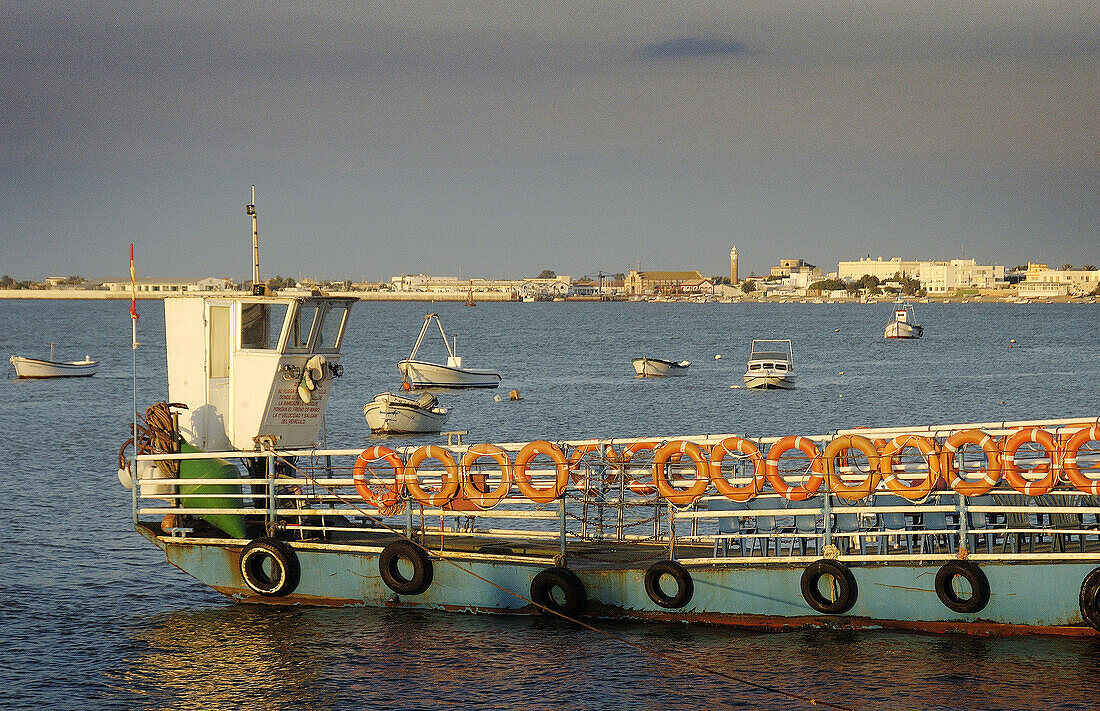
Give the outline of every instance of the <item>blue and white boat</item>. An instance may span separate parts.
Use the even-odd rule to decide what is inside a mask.
[[[804,437],[750,438],[743,435],[410,447],[316,449],[321,418],[340,370],[340,346],[353,300],[325,297],[217,296],[173,296],[165,300],[169,375],[167,401],[185,406],[147,414],[148,430],[169,429],[138,441],[179,443],[178,451],[143,450],[119,475],[132,482],[134,527],[181,569],[235,600],[276,604],[359,605],[504,613],[536,613],[548,609],[572,616],[708,622],[777,629],[811,626],[875,627],[984,634],[1037,633],[1095,635],[1100,626],[1100,417],[865,430]],[[300,390],[309,381],[308,402]]]
[[[442,611],[714,623],[775,630],[808,627],[879,628],[987,635],[1044,634],[1100,637],[1100,417],[850,430],[801,436],[760,437],[737,433],[627,439],[438,445],[318,447],[324,411],[341,375],[341,346],[354,300],[336,297],[217,294],[166,298],[167,400],[149,408],[137,431],[138,451],[122,462],[119,477],[132,488],[133,526],[181,570],[235,601],[281,605],[364,606]]]

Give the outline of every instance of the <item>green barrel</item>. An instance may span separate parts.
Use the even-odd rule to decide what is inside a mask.
[[[180,484],[179,489],[183,506],[191,508],[215,508],[238,509],[243,507],[243,502],[239,495],[243,492],[239,484]],[[223,459],[202,459],[200,460],[181,460],[179,478],[184,479],[223,479],[240,478],[240,473],[236,465]],[[243,515],[233,514],[206,514],[199,517],[234,538],[245,539],[245,527]],[[203,451],[184,442],[181,446],[181,453],[198,453]],[[186,496],[189,494],[223,494],[227,496]]]

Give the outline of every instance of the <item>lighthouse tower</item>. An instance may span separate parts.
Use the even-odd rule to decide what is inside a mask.
[[[730,284],[738,284],[738,256],[736,247],[734,246],[730,252]]]

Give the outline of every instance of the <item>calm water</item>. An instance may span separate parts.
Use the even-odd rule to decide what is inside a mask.
[[[270,609],[233,604],[167,565],[161,553],[130,529],[130,495],[115,479],[117,449],[128,435],[133,386],[128,303],[0,301],[1,354],[48,355],[50,339],[58,343],[58,357],[98,356],[102,370],[91,380],[0,382],[0,520],[8,532],[0,546],[0,699],[7,708],[512,709],[592,709],[805,708],[806,704],[647,656],[590,632],[534,618],[492,618],[369,610]],[[927,336],[918,342],[886,342],[880,335],[890,308],[882,305],[774,304],[538,304],[434,305],[470,367],[499,367],[505,379],[500,390],[439,394],[455,410],[447,428],[470,430],[470,442],[730,432],[764,435],[817,434],[844,427],[1100,415],[1100,332],[1097,307],[1084,305],[917,305]],[[874,632],[747,633],[723,628],[614,624],[605,628],[629,639],[745,679],[859,708],[1083,709],[1100,707],[1100,642],[1043,638],[979,639]],[[363,304],[356,307],[345,347],[345,372],[329,409],[327,432],[331,447],[371,443],[360,409],[375,393],[399,386],[396,361],[408,354],[423,319],[422,304]],[[736,390],[752,337],[792,338],[800,382],[791,393]],[[141,303],[137,388],[140,408],[166,397],[162,306]],[[634,380],[629,359],[642,355],[693,360],[688,376],[677,379]],[[506,400],[513,387],[524,395],[520,403]]]

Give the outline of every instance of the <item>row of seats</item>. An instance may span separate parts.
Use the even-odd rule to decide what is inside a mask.
[[[997,513],[967,511],[968,549],[974,552],[980,544],[991,554],[999,545],[1000,552],[1034,550],[1037,544],[1050,543],[1050,550],[1065,550],[1066,542],[1076,542],[1084,551],[1086,535],[1097,535],[1099,527],[1096,514],[1042,513],[1041,507],[1074,505],[1100,507],[1100,497],[1032,497],[1010,494],[995,494],[968,498],[967,507],[1034,506],[1036,513],[1009,512]],[[960,533],[958,514],[939,511],[928,511],[899,496],[891,494],[878,494],[859,506],[891,507],[900,510],[865,513],[844,512],[845,503],[832,503],[832,532],[834,544],[844,553],[933,552],[955,552]],[[794,509],[821,509],[821,496],[802,502],[793,502],[777,497],[759,497],[750,502],[741,503],[722,498],[705,499],[703,503],[709,511],[746,513],[718,517],[718,534],[715,539],[714,555],[729,555],[735,550],[740,555],[821,554],[824,513],[782,514],[753,514],[749,512]],[[954,507],[956,496],[952,493],[945,493],[937,503]]]

